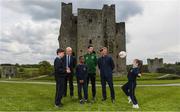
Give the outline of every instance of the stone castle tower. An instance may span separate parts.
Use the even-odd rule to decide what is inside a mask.
[[[72,47],[74,52],[77,57],[81,55],[83,55],[87,53],[87,48],[89,45],[93,45],[97,56],[99,56],[99,49],[104,46],[108,48],[110,56],[111,55],[112,56],[116,66],[115,68],[115,72],[117,72],[121,73],[126,71],[126,58],[122,59],[119,58],[118,53],[121,51],[126,51],[125,27],[125,22],[116,23],[115,16],[115,5],[107,6],[109,5],[104,5],[102,9],[87,9],[79,8],[77,12],[77,16],[75,16],[72,12],[72,3],[62,3],[61,17],[61,21],[60,34],[58,39],[59,41],[59,47],[61,48],[65,48],[69,46]]]
[[[163,58],[157,58],[153,59],[147,59],[148,67],[149,72],[157,72],[157,69],[163,67]]]

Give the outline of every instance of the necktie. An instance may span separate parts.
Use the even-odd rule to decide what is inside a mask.
[[[66,57],[66,67],[68,67],[68,54]]]
[[[68,56],[68,67],[70,64],[70,56]]]

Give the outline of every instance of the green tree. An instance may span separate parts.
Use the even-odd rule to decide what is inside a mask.
[[[25,72],[25,69],[22,67],[20,67],[19,70],[19,72]]]
[[[39,70],[39,74],[42,75],[50,75],[52,73],[53,69],[51,65],[48,61],[43,61],[39,62],[39,67],[40,65]]]

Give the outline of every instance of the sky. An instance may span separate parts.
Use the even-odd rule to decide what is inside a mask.
[[[58,42],[59,29],[61,24],[61,2],[66,2],[64,3],[73,2],[73,13],[77,14],[77,8],[84,8],[101,9],[103,6],[103,4],[115,4],[116,10],[116,22],[126,22],[126,32],[127,64],[131,63],[133,59],[137,58],[143,60],[144,63],[147,63],[147,58],[163,58],[165,63],[174,63],[180,60],[180,0],[0,0],[0,63],[9,63],[16,64],[14,63],[25,64],[36,64],[43,60],[46,60],[52,63],[56,55],[56,49],[59,47]]]

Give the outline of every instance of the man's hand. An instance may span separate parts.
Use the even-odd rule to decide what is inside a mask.
[[[69,66],[68,68],[67,66],[66,71],[67,73],[71,73]]]
[[[84,84],[84,80],[80,80],[81,85],[83,82]]]

